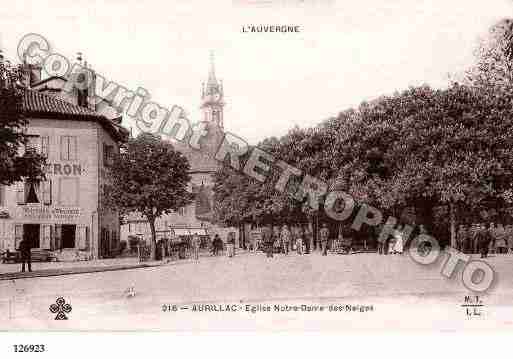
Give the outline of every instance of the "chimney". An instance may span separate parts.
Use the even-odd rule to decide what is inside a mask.
[[[31,87],[35,84],[41,81],[42,66],[39,64],[31,64],[29,65],[30,77],[30,85]]]

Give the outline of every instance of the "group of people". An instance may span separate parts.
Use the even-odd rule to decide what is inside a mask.
[[[236,236],[234,232],[229,232],[227,236],[226,245],[227,257],[231,257],[235,256],[235,250]],[[212,255],[217,256],[223,251],[225,245],[218,233],[216,234],[215,235],[212,241]]]
[[[508,225],[504,226],[500,223],[496,225],[493,222],[488,225],[484,223],[475,223],[470,226],[460,225],[456,235],[456,244],[459,251],[469,254],[479,253],[484,259],[491,250],[493,253],[504,254],[509,252],[513,252],[513,225]]]
[[[275,251],[287,255],[294,250],[299,255],[308,254],[312,252],[314,248],[314,236],[312,231],[309,226],[305,225],[289,226],[285,224],[281,227],[276,227],[272,230],[265,226],[262,231],[262,241],[264,246],[264,250],[267,254],[268,257],[272,257]],[[326,224],[323,224],[321,229],[319,232],[319,238],[323,255],[327,255],[327,248],[329,236],[329,231]]]

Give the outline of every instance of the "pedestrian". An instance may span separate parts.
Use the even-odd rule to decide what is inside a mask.
[[[233,232],[229,232],[227,238],[227,253],[228,257],[232,258],[235,254],[235,236]]]
[[[313,250],[314,246],[313,245],[313,234],[311,230],[309,225],[306,225],[305,227],[304,234],[305,232],[306,250],[306,254],[310,254]]]
[[[506,241],[509,249],[509,253],[513,253],[513,225],[507,225],[505,228],[506,237]]]
[[[213,255],[216,256],[219,254],[220,244],[221,239],[220,238],[219,234],[216,233],[214,237],[212,245],[213,249]]]
[[[504,254],[508,252],[508,245],[507,240],[506,231],[502,223],[498,223],[494,233],[496,242],[495,244],[497,254]]]
[[[478,244],[479,251],[481,255],[481,258],[487,258],[488,256],[490,245],[492,240],[491,235],[491,234],[488,228],[486,228],[484,224],[480,226],[478,231],[476,235],[476,239]]]
[[[297,254],[299,255],[303,255],[303,238],[304,234],[303,230],[301,226],[300,225],[297,229],[296,236],[296,246]]]
[[[29,240],[24,238],[22,240],[19,245],[19,249],[21,256],[22,263],[22,267],[21,272],[25,272],[25,263],[27,263],[29,273],[30,272],[32,272],[31,267],[31,244]]]
[[[283,247],[283,253],[286,255],[288,255],[290,243],[291,241],[291,233],[289,230],[287,225],[284,225],[282,229],[281,236],[281,243]]]
[[[386,243],[387,235],[381,235],[381,231],[382,231],[384,226],[382,225],[380,225],[377,232],[377,238],[378,254],[384,255],[388,254],[386,252]]]
[[[396,254],[395,249],[395,245],[396,241],[395,232],[388,240],[388,246],[387,250],[389,254]]]
[[[324,223],[319,233],[321,244],[322,255],[325,256],[327,255],[327,249],[329,237],[329,231],[327,227],[326,223]]]
[[[478,248],[478,244],[477,235],[480,230],[479,224],[475,223],[473,223],[470,231],[471,243],[471,254],[473,254],[478,253],[479,249]]]
[[[460,251],[465,253],[466,251],[466,246],[468,234],[468,232],[465,226],[466,225],[461,224],[456,235],[456,249]]]
[[[266,256],[269,258],[273,258],[274,242],[273,234],[272,232],[268,227],[264,227],[262,230],[263,240],[266,252]]]
[[[196,261],[200,260],[199,259],[200,240],[200,238],[196,231],[193,236],[192,238],[192,242],[193,256]]]
[[[488,233],[489,231],[491,241],[490,242],[489,252],[495,254],[496,252],[496,240],[497,242],[496,232],[497,228],[493,222],[492,221],[489,225]]]
[[[396,230],[394,232],[394,245],[393,250],[395,254],[403,254],[403,246],[404,242],[403,235],[402,231]]]

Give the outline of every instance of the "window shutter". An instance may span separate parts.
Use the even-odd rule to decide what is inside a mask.
[[[49,138],[48,136],[44,136],[42,137],[41,138],[41,154],[47,158],[49,157]]]
[[[18,182],[16,185],[16,194],[17,204],[25,204],[25,183],[23,182]]]
[[[23,225],[21,224],[15,224],[14,228],[15,230],[15,249],[18,250],[19,248],[20,243],[23,238]]]
[[[61,151],[61,160],[67,160],[68,158],[68,137],[66,136],[61,136],[61,141],[60,145]]]
[[[86,250],[88,249],[87,242],[87,228],[88,227],[80,225],[82,226],[78,226],[77,230],[78,244],[78,249],[82,250]]]
[[[62,225],[58,224],[56,224],[55,227],[55,250],[58,250],[62,248],[61,242],[62,234]]]
[[[50,250],[52,250],[52,251],[56,249],[55,242],[55,227],[52,225],[49,226],[50,230]]]
[[[90,245],[90,232],[89,227],[86,226],[85,229],[85,244],[86,250],[89,250],[91,248]]]
[[[52,202],[52,191],[51,180],[46,181],[42,182],[42,194],[43,204],[48,205],[50,205]]]
[[[70,136],[69,139],[69,160],[76,160],[77,158],[77,137],[75,136]]]
[[[43,249],[50,250],[51,248],[51,230],[52,226],[50,225],[42,225],[41,236],[40,242],[41,244],[41,248]]]

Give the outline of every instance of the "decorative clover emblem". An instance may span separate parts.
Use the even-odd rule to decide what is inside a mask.
[[[49,308],[50,312],[54,313],[58,313],[54,320],[67,320],[68,318],[65,313],[70,313],[72,310],[72,306],[69,304],[67,304],[64,298],[61,297],[56,300],[56,304],[52,304]]]

